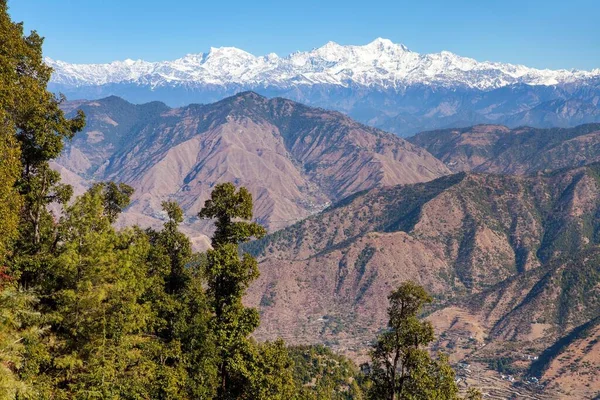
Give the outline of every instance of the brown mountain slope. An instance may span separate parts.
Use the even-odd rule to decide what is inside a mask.
[[[544,367],[539,372],[550,389],[564,392],[569,398],[598,398],[600,383],[600,320],[598,318],[585,324],[544,352],[540,358],[534,363],[533,367]]]
[[[589,124],[571,128],[560,128],[542,129],[523,127],[512,129],[499,125],[479,125],[467,128],[439,130],[419,133],[407,140],[426,149],[446,164],[453,172],[468,171],[517,174],[529,174],[539,171],[581,166],[590,163],[600,161],[600,124]]]
[[[268,99],[251,92],[246,92],[213,104],[170,109],[161,103],[133,105],[115,97],[91,102],[79,102],[67,105],[68,110],[83,109],[88,116],[88,125],[85,131],[73,140],[58,163],[64,169],[90,180],[113,180],[126,182],[136,189],[133,204],[124,216],[125,222],[158,223],[161,217],[160,204],[165,199],[177,200],[186,210],[188,232],[206,232],[207,227],[194,218],[216,182],[231,181],[249,188],[255,199],[255,217],[271,230],[283,227],[303,218],[350,194],[377,186],[427,181],[448,173],[448,169],[426,151],[395,136],[360,124],[339,113],[309,107],[284,99]],[[70,180],[78,181],[71,173]]]
[[[526,355],[539,354],[577,326],[600,315],[600,270],[598,266],[600,219],[600,166],[595,165],[532,177],[464,173],[443,177],[428,183],[379,188],[355,195],[316,215],[249,245],[247,249],[260,257],[261,276],[248,297],[248,302],[260,306],[262,317],[258,335],[262,338],[283,337],[292,342],[325,342],[354,355],[385,325],[387,294],[402,281],[409,279],[418,281],[436,296],[438,305],[430,316],[442,338],[438,344],[451,353],[455,361],[463,359],[479,363],[485,371],[493,360],[513,356],[513,349],[529,349]],[[527,377],[530,360],[517,360],[514,367]]]

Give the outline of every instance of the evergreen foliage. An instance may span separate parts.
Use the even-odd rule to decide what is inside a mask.
[[[434,340],[433,326],[427,321],[420,321],[418,316],[423,306],[432,302],[432,297],[420,286],[407,280],[388,296],[390,303],[388,310],[389,321],[388,329],[379,336],[371,352],[371,364],[364,366],[371,384],[369,391],[370,398],[395,400],[408,399],[458,399],[458,388],[454,382],[455,375],[445,355],[441,354],[434,360],[429,354],[426,347]],[[476,398],[477,392],[469,392],[469,398]]]
[[[61,154],[63,143],[83,128],[86,119],[81,111],[68,120],[59,107],[61,101],[45,89],[52,71],[42,62],[42,39],[35,32],[24,37],[22,25],[10,21],[5,0],[0,1],[0,197],[0,399],[214,399],[362,399],[364,376],[346,359],[322,347],[288,348],[282,340],[258,343],[250,336],[259,325],[258,310],[244,306],[242,300],[249,286],[259,275],[257,261],[249,254],[240,252],[238,245],[263,236],[266,230],[252,220],[252,197],[247,190],[227,183],[217,185],[198,216],[216,221],[211,249],[203,254],[193,254],[190,240],[178,229],[185,216],[175,202],[163,202],[166,219],[162,230],[131,228],[116,230],[113,225],[130,202],[134,190],[125,184],[110,182],[93,184],[85,194],[71,200],[73,188],[60,182],[60,175],[50,167],[50,161]],[[407,346],[410,338],[418,338],[418,345],[409,353],[418,363],[405,387],[429,394],[433,390],[455,394],[455,388],[444,379],[454,376],[444,360],[430,361],[419,347],[432,339],[431,327],[416,320],[416,311],[428,297],[415,287],[419,302],[399,313],[393,312],[391,320]],[[396,343],[386,336],[380,340],[383,352]],[[62,210],[60,216],[50,212],[51,205]],[[374,387],[379,387],[378,374],[373,374]],[[374,371],[381,367],[381,356],[374,365]],[[395,292],[391,298],[397,302],[401,294]],[[431,376],[443,377],[442,384]]]
[[[248,337],[259,326],[259,314],[256,309],[245,307],[242,302],[242,298],[250,283],[257,278],[259,274],[256,260],[246,252],[240,258],[238,245],[249,240],[253,237],[260,238],[266,233],[263,227],[255,223],[246,221],[252,217],[252,197],[245,188],[236,189],[232,183],[224,183],[215,186],[210,198],[198,215],[202,218],[214,218],[216,230],[212,238],[212,249],[207,252],[207,264],[205,273],[207,280],[207,294],[213,316],[209,323],[217,348],[217,364],[219,385],[216,398],[223,399],[261,398],[268,399],[282,399],[294,394],[294,383],[291,370],[292,364],[282,342],[269,343],[258,345]]]
[[[313,346],[297,346],[290,348],[290,354],[294,362],[294,377],[299,386],[298,399],[318,399],[337,400],[364,399],[365,395],[362,385],[363,378],[358,368],[349,360],[339,355],[334,354],[330,349],[322,345]]]

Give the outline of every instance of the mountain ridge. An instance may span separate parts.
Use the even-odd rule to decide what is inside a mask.
[[[570,128],[548,128],[544,129],[522,126],[512,129],[502,125],[478,125],[465,128],[428,131],[419,133],[407,140],[424,148],[446,164],[453,172],[468,171],[510,174],[532,174],[546,170],[556,170],[575,167],[600,161],[600,123],[589,123]]]
[[[260,308],[263,323],[255,335],[261,339],[272,339],[282,335],[289,342],[326,343],[344,353],[360,357],[368,343],[364,340],[386,326],[385,306],[387,294],[402,281],[413,280],[424,286],[437,299],[427,318],[435,325],[439,339],[434,349],[449,353],[452,361],[476,365],[482,376],[498,379],[499,373],[489,366],[506,359],[523,381],[528,379],[532,362],[583,324],[598,317],[600,274],[599,212],[600,208],[600,163],[530,176],[462,172],[423,183],[375,188],[352,196],[318,214],[244,246],[258,258],[261,277],[250,289],[247,302]],[[553,385],[569,376],[562,368],[566,361],[553,355],[548,362],[554,366],[550,373],[536,372],[543,385]],[[591,372],[574,384],[578,393],[589,393],[598,387]]]
[[[518,83],[533,85],[554,85],[586,80],[600,77],[600,68],[590,71],[537,69],[514,64],[485,61],[481,62],[446,51],[429,54],[422,54],[411,51],[403,44],[395,44],[387,39],[379,38],[368,44],[361,46],[348,45],[344,46],[331,42],[310,51],[299,51],[282,58],[273,53],[266,56],[256,56],[235,47],[211,48],[208,53],[190,54],[176,60],[153,62],[128,60],[102,64],[71,64],[46,58],[46,62],[55,69],[53,82],[79,85],[136,82],[156,87],[167,83],[223,85],[234,84],[255,84],[268,82],[268,86],[290,87],[318,83],[346,86],[350,83],[366,86],[378,86],[384,88],[396,88],[409,85],[420,84],[448,87],[462,86],[484,90],[488,90]]]
[[[214,184],[227,181],[248,187],[255,199],[255,217],[271,230],[283,227],[322,209],[331,203],[355,192],[378,186],[429,180],[448,173],[448,169],[426,151],[396,136],[359,123],[341,113],[307,106],[282,98],[268,99],[253,92],[244,92],[212,104],[194,104],[179,108],[170,108],[159,101],[136,106],[117,97],[64,104],[64,109],[71,113],[82,108],[89,118],[85,130],[67,144],[62,156],[56,162],[56,168],[62,172],[65,180],[79,188],[84,187],[87,182],[111,180],[130,184],[136,189],[131,207],[122,216],[122,224],[160,225],[162,217],[161,201],[174,200],[181,204],[186,214],[184,228],[191,237],[209,234],[211,228],[196,217]]]
[[[49,88],[56,93],[62,93],[71,99],[96,99],[115,94],[134,103],[144,103],[157,100],[179,107],[192,103],[212,103],[240,92],[251,90],[268,97],[284,97],[312,106],[340,111],[365,124],[404,136],[427,130],[469,126],[481,123],[505,124],[510,126],[529,125],[537,127],[567,127],[600,120],[600,68],[591,71],[534,69],[519,65],[478,61],[450,53],[420,54],[385,39],[379,39],[363,46],[342,46],[332,42],[310,51],[292,53],[284,58],[273,54],[257,57],[236,48],[213,48],[209,53],[188,55],[177,60],[151,63],[140,60],[91,65],[73,64],[47,59],[54,72]]]

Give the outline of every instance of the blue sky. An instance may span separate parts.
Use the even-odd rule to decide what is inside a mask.
[[[70,62],[107,62],[118,59],[139,58],[151,61],[174,59],[189,53],[207,52],[210,47],[235,46],[257,55],[273,52],[283,56],[297,50],[309,50],[332,40],[342,44],[365,44],[377,37],[384,37],[406,45],[412,50],[423,53],[446,50],[475,59],[517,63],[540,68],[572,68],[587,69],[600,68],[600,1],[585,0],[505,1],[424,0],[404,1],[303,0],[299,1],[218,0],[9,0],[10,12],[14,20],[24,21],[26,30],[35,29],[46,38],[44,50],[47,56]]]

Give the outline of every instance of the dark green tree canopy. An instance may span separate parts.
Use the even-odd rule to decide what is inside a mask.
[[[246,221],[252,218],[252,195],[243,187],[238,190],[230,183],[218,184],[198,215],[202,218],[214,218],[216,230],[212,239],[213,248],[207,252],[206,274],[207,282],[207,294],[213,317],[210,322],[210,327],[217,349],[217,372],[219,384],[217,391],[217,399],[283,399],[290,396],[295,392],[291,361],[281,342],[258,345],[250,338],[250,334],[258,327],[260,318],[257,309],[243,306],[242,299],[248,287],[259,275],[257,261],[247,253],[240,257],[238,244],[249,240],[253,237],[258,238],[265,234],[265,229],[260,225]]]
[[[84,127],[85,121],[82,111],[72,120],[66,119],[63,112],[59,107],[64,98],[57,98],[47,90],[47,85],[51,77],[52,69],[44,63],[42,50],[43,38],[34,31],[26,36],[23,31],[23,23],[13,23],[8,14],[7,0],[1,0],[0,5],[0,36],[2,40],[0,44],[0,108],[8,113],[11,122],[16,129],[17,137],[21,145],[22,162],[26,173],[59,155],[63,146],[63,139],[70,138]]]
[[[15,140],[3,138],[1,146],[18,146],[21,172],[16,182],[16,187],[24,200],[21,212],[21,221],[20,232],[22,239],[31,243],[25,250],[29,253],[39,252],[45,235],[52,231],[48,226],[51,220],[45,207],[53,201],[66,202],[72,193],[66,186],[59,184],[60,179],[59,174],[49,168],[48,162],[60,155],[63,147],[63,141],[72,138],[75,133],[83,129],[86,119],[81,111],[72,119],[67,119],[59,106],[65,98],[56,96],[46,89],[52,70],[44,63],[42,49],[43,39],[35,31],[24,36],[23,23],[13,23],[8,14],[7,0],[1,0],[0,5],[0,92],[0,120],[2,136],[11,135]]]
[[[109,183],[100,183],[95,185],[99,185],[103,192],[103,199],[105,212],[111,223],[115,222],[119,214],[130,204],[131,198],[134,192],[133,188],[123,183],[107,182]]]
[[[388,310],[389,321],[388,330],[381,334],[374,345],[371,354],[372,361],[368,368],[369,372],[369,377],[373,384],[370,391],[370,398],[377,399],[395,400],[400,399],[457,399],[458,388],[454,382],[454,373],[443,356],[434,361],[428,353],[426,348],[434,339],[433,326],[428,322],[419,320],[418,315],[424,305],[429,303],[433,300],[422,287],[412,282],[404,282],[388,296],[390,303]]]
[[[402,323],[406,321],[410,317],[417,316],[423,307],[424,306],[431,303],[433,299],[422,286],[418,285],[410,281],[406,281],[389,295],[388,298],[390,305],[388,308],[389,322],[389,326],[394,329],[399,329]]]
[[[208,218],[215,219],[215,224],[216,230],[212,238],[212,246],[216,247],[227,243],[236,244],[248,241],[253,237],[258,238],[262,237],[266,232],[264,228],[256,223],[241,221],[235,221],[236,219],[249,220],[252,218],[252,210],[253,206],[251,194],[243,187],[236,191],[235,186],[231,183],[223,183],[215,186],[210,199],[206,201],[204,208],[199,212],[199,218]]]

